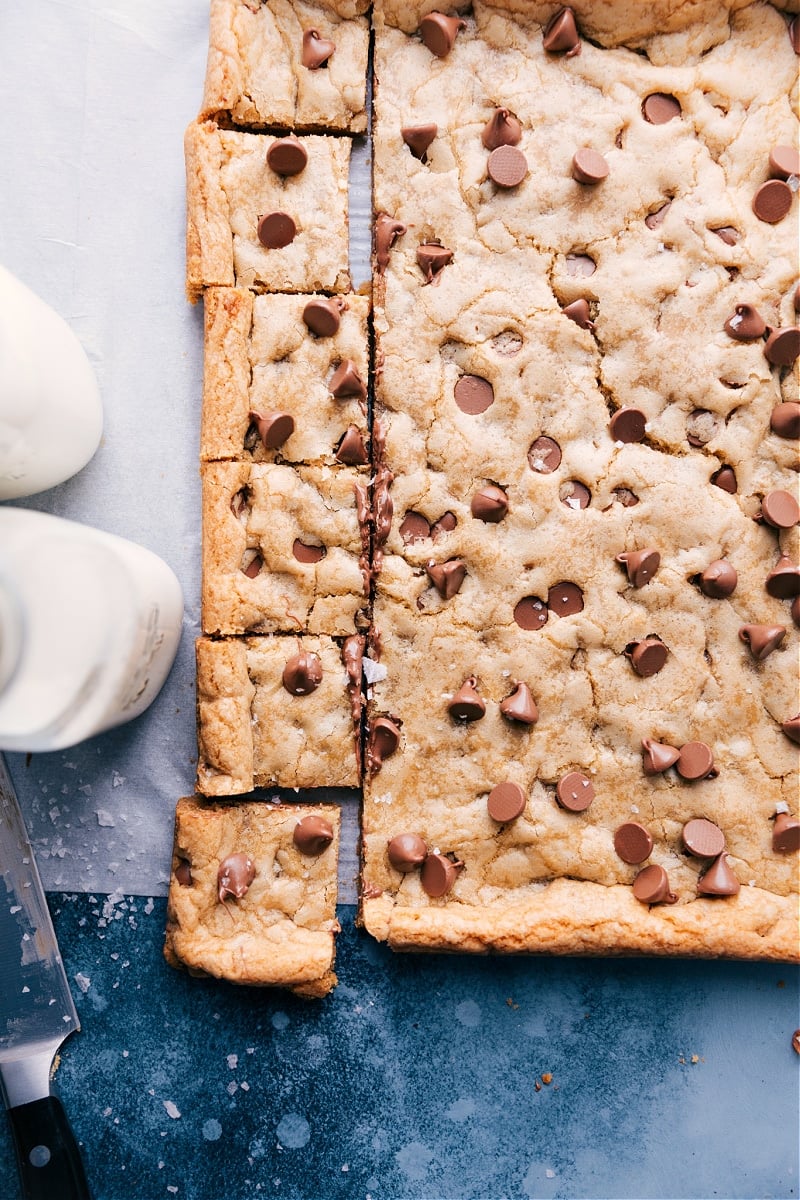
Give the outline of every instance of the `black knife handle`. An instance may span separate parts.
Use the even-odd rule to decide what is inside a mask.
[[[8,1110],[15,1146],[24,1200],[91,1200],[91,1195],[76,1140],[60,1101],[53,1095]]]

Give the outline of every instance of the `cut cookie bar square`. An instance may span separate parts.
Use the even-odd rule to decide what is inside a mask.
[[[187,186],[187,295],[195,301],[206,286],[237,285],[261,291],[305,292],[349,290],[348,251],[348,179],[350,143],[348,138],[305,137],[294,141],[306,163],[297,175],[280,174],[267,157],[277,139],[272,136],[221,129],[210,121],[190,124],[185,139]]]
[[[334,298],[294,295],[255,295],[246,289],[214,288],[205,293],[205,343],[201,459],[209,461],[231,459],[246,461],[365,466],[370,460],[366,413],[368,298],[355,294]],[[304,319],[304,312],[313,326],[327,317],[332,334],[315,334]],[[257,418],[267,436],[262,438]]]
[[[277,636],[216,640],[201,637],[197,643],[198,736],[199,748],[197,790],[207,796],[239,795],[261,786],[310,787],[358,787],[359,777],[351,700],[341,646],[330,638],[306,636],[298,639]]]
[[[239,125],[281,127],[297,130],[345,130],[356,132],[366,131],[366,82],[369,38],[369,20],[354,14],[366,4],[337,5],[305,3],[299,0],[211,0],[209,51],[201,118],[225,116]],[[342,9],[350,19],[337,17],[335,9]]]
[[[294,806],[255,801],[230,805],[189,797],[178,801],[167,913],[167,926],[164,953],[170,965],[240,984],[286,987],[296,994],[312,998],[325,996],[337,982],[334,971],[338,850],[340,815],[335,805]]]
[[[202,469],[203,505],[202,624],[205,633],[236,634],[251,632],[321,633],[346,636],[355,632],[358,616],[367,603],[368,578],[361,565],[362,545],[358,491],[365,488],[352,468],[300,467],[263,463],[223,462],[205,464]]]

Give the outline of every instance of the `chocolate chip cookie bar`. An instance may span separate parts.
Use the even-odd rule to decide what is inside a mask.
[[[222,462],[205,464],[202,470],[203,509],[202,624],[205,633],[218,634],[305,632],[346,636],[353,633],[368,598],[369,573],[364,561],[358,497],[365,486],[351,467],[299,467],[269,463]]]
[[[346,659],[347,639],[341,645],[329,637],[304,636],[301,640],[283,636],[220,639],[200,638],[197,643],[198,762],[197,791],[206,796],[242,795],[257,787],[277,785],[284,787],[359,786],[357,744],[353,730],[353,705]]]
[[[201,459],[205,461],[283,462],[320,466],[348,465],[366,470],[369,459],[366,401],[368,372],[367,333],[369,298],[353,294],[343,297],[288,295],[258,295],[241,288],[213,288],[205,294],[205,332]]]
[[[348,180],[350,139],[326,137],[283,138],[222,128],[210,121],[190,124],[185,137],[187,192],[187,295],[195,302],[206,287],[238,285],[256,290],[285,292],[348,291],[350,287],[348,264]]]
[[[284,127],[297,130],[345,130],[358,133],[366,130],[366,85],[369,33],[369,20],[355,14],[367,8],[366,4],[316,4],[295,0],[211,0],[209,51],[201,119],[224,117],[240,126]]]
[[[301,996],[315,998],[325,996],[337,982],[334,972],[338,847],[340,818],[336,806],[291,806],[255,801],[231,805],[189,797],[177,802],[164,953],[170,965],[242,984],[284,987]]]

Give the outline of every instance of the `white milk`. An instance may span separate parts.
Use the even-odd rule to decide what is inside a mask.
[[[156,697],[174,660],[181,631],[183,602],[180,584],[170,568],[153,553],[125,539],[43,513],[6,506],[0,507],[0,750],[45,751],[65,748],[139,715]]]
[[[0,265],[0,500],[31,495],[59,484],[84,467],[97,449],[102,431],[102,409],[97,384],[84,350],[64,320]]]

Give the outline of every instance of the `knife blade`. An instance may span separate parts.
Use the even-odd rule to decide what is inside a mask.
[[[33,852],[4,757],[0,754],[0,999],[0,1081],[10,1121],[25,1200],[92,1200],[76,1140],[59,1099],[50,1093],[50,1076],[53,1058],[67,1036],[80,1028]]]

